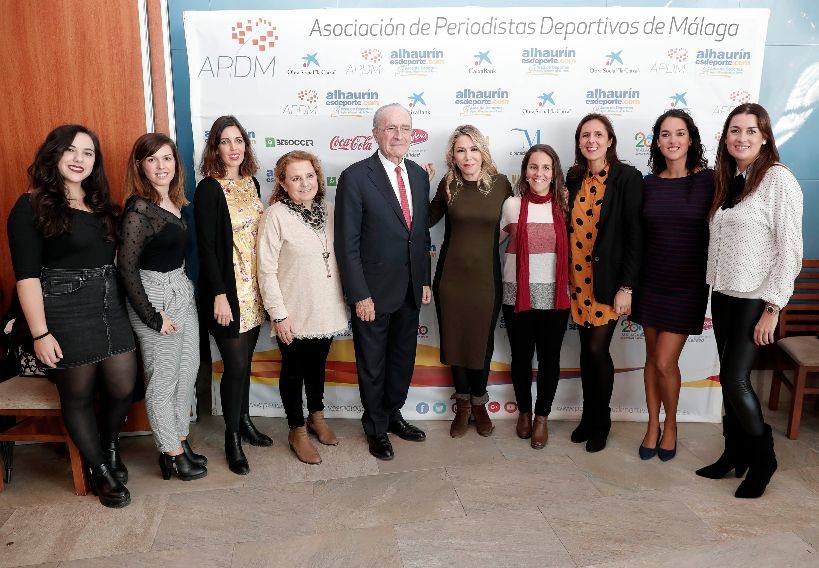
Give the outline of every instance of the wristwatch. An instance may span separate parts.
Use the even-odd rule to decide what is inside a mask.
[[[769,314],[774,314],[779,313],[780,309],[779,307],[775,305],[770,303],[766,303],[765,307],[765,311]]]

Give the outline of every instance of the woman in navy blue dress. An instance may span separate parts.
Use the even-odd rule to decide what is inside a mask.
[[[659,116],[654,125],[649,164],[653,173],[645,177],[645,186],[642,219],[644,231],[644,255],[640,283],[634,293],[631,319],[644,327],[646,346],[646,360],[644,374],[647,407],[649,416],[647,430],[639,450],[640,457],[645,460],[657,455],[665,462],[675,456],[677,434],[676,413],[681,384],[679,359],[688,336],[702,334],[709,289],[705,281],[708,245],[708,214],[714,195],[713,170],[707,169],[699,132],[692,118],[684,110],[672,109]],[[660,427],[660,404],[665,408],[664,429]]]

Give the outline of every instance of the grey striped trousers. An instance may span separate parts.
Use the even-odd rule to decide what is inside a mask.
[[[156,310],[163,310],[177,325],[179,331],[165,336],[145,325],[128,303],[128,314],[142,352],[146,385],[145,397],[147,413],[157,446],[161,452],[170,452],[180,447],[180,440],[189,434],[190,412],[194,386],[199,365],[199,338],[198,321],[192,283],[185,273],[184,266],[167,273],[140,270],[141,279],[148,298]]]

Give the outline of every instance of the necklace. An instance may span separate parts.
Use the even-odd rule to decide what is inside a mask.
[[[319,230],[311,226],[310,227],[313,232],[318,239],[323,248],[322,257],[325,265],[326,275],[327,278],[330,279],[331,275],[329,259],[330,256],[327,238],[326,229],[322,226],[321,232],[323,236],[323,240],[319,234]]]
[[[308,209],[301,204],[294,203],[289,197],[285,197],[280,201],[288,207],[288,211],[298,219],[304,225],[310,229],[319,241],[323,249],[322,256],[324,262],[327,279],[331,278],[330,262],[329,261],[330,254],[326,230],[326,209],[322,202],[314,203],[312,208]]]

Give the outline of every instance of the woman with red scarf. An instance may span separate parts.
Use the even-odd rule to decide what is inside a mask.
[[[517,185],[518,195],[506,199],[502,211],[501,230],[509,236],[503,268],[503,312],[511,349],[511,374],[519,412],[516,431],[521,439],[531,438],[531,448],[542,449],[548,440],[547,422],[559,379],[561,347],[567,324],[570,302],[568,291],[568,243],[566,227],[566,199],[562,172],[558,155],[551,146],[539,144],[530,148],[523,158],[520,177]],[[536,349],[538,359],[537,392],[533,419],[532,394],[532,359]]]

